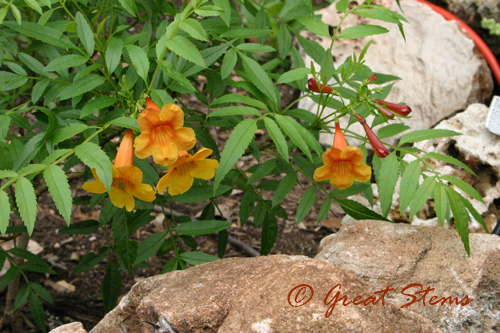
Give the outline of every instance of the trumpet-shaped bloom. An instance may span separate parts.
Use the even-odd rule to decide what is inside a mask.
[[[175,195],[184,193],[190,189],[194,181],[194,178],[198,178],[207,180],[215,176],[215,170],[220,166],[217,160],[205,159],[212,153],[212,149],[203,148],[193,155],[185,153],[181,156],[179,156],[176,162],[168,167],[167,173],[161,178],[156,188],[159,193],[163,192],[168,187],[168,194]]]
[[[316,169],[314,175],[314,180],[319,181],[329,180],[332,185],[341,190],[349,187],[353,185],[353,181],[365,182],[371,179],[371,168],[363,162],[363,153],[358,147],[348,146],[338,123],[336,123],[336,129],[334,141],[334,146],[326,151],[322,156],[323,166]]]
[[[160,165],[169,165],[175,162],[179,155],[179,150],[187,150],[193,148],[196,142],[196,138],[193,129],[184,127],[184,114],[181,108],[174,104],[168,104],[163,106],[161,110],[151,100],[147,99],[147,108],[141,112],[137,120],[141,133],[135,140],[135,153],[138,158],[144,158],[153,155],[154,162]]]
[[[150,185],[144,184],[142,182],[143,175],[141,170],[133,165],[133,132],[128,129],[118,150],[112,169],[112,173],[113,179],[109,195],[111,201],[116,207],[121,208],[125,207],[128,211],[132,211],[135,205],[134,197],[144,201],[150,202],[155,200],[156,195],[153,189]],[[105,193],[106,189],[104,185],[97,175],[95,169],[91,169],[96,180],[84,184],[82,188],[91,193]]]

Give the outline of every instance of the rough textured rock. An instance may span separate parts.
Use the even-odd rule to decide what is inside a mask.
[[[484,18],[490,18],[494,19],[498,22],[500,22],[500,2],[497,0],[430,0],[434,3],[442,6],[466,23],[477,32],[481,35],[481,36],[488,44],[497,57],[500,56],[500,45],[498,45],[498,36],[492,36],[486,31],[488,30],[481,29],[481,20]]]
[[[440,121],[459,110],[464,110],[470,103],[483,102],[492,94],[492,78],[486,62],[477,51],[472,40],[461,31],[457,23],[447,21],[428,7],[413,0],[401,0],[401,4],[409,24],[403,23],[406,36],[406,43],[396,26],[352,15],[346,19],[344,27],[361,24],[379,24],[389,29],[390,33],[353,40],[337,40],[332,48],[336,66],[342,64],[346,58],[354,52],[359,53],[364,45],[373,38],[373,42],[366,55],[366,64],[374,71],[398,76],[403,79],[397,82],[386,100],[396,102],[405,102],[413,108],[412,118],[403,120],[415,130],[431,128]],[[326,23],[335,27],[341,19],[334,4],[318,12]],[[316,112],[316,105],[311,99],[302,99],[298,107]],[[331,42],[325,38],[310,35],[309,38],[316,39],[323,47],[328,48]],[[384,0],[382,4],[400,13],[395,0]],[[328,145],[332,145],[332,137],[326,134],[321,141]],[[350,128],[364,136],[361,126],[357,123]],[[305,56],[305,64],[311,63],[310,56]]]
[[[72,323],[66,324],[58,327],[50,331],[49,333],[87,333],[82,324],[83,323],[78,322],[74,322]]]
[[[477,173],[478,177],[472,176],[460,167],[450,165],[440,161],[432,160],[433,167],[442,174],[447,174],[463,180],[476,188],[483,198],[484,203],[473,198],[464,192],[457,190],[469,200],[479,213],[483,214],[494,201],[500,198],[500,137],[488,131],[485,127],[486,120],[488,113],[488,107],[481,104],[473,104],[464,111],[447,120],[441,122],[434,128],[453,130],[461,133],[464,135],[447,138],[442,138],[415,143],[414,146],[428,152],[436,152],[455,156],[467,164]],[[474,228],[480,228],[477,224]]]
[[[106,316],[91,332],[95,333],[124,331],[129,332],[151,332],[152,326],[141,321],[159,323],[164,326],[169,323],[180,332],[184,332],[185,319],[187,332],[390,332],[397,326],[399,332],[432,332],[436,330],[430,325],[430,321],[417,314],[389,303],[364,306],[351,304],[343,307],[339,302],[327,319],[325,315],[329,306],[323,303],[328,291],[337,285],[341,284],[340,294],[352,298],[359,296],[366,298],[379,290],[366,283],[349,271],[337,268],[323,261],[300,256],[277,255],[257,258],[230,258],[194,267],[184,271],[178,271],[148,278],[136,284],[115,309]],[[310,301],[299,307],[294,307],[289,304],[288,300],[291,289],[302,284],[308,284],[315,290]],[[294,292],[290,298],[293,304],[309,293],[299,294],[297,298]]]
[[[397,289],[387,296],[396,304],[404,305],[414,297],[401,294],[402,289],[411,284],[420,283],[425,290],[429,286],[436,289],[426,296],[426,307],[420,302],[412,304],[406,308],[431,320],[440,329],[447,332],[488,332],[500,330],[500,248],[500,239],[497,235],[477,234],[470,234],[471,257],[468,257],[455,230],[438,227],[410,226],[406,224],[395,224],[386,222],[365,220],[342,227],[339,233],[327,237],[322,240],[317,258],[328,262],[336,267],[349,270],[377,288],[391,287]],[[466,295],[474,300],[469,305],[429,305],[432,296],[445,297],[452,296],[462,300]],[[422,294],[415,294],[420,288],[409,288],[405,293],[421,298]]]

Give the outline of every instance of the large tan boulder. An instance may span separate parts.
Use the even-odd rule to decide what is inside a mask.
[[[388,286],[395,288],[395,292],[388,293],[388,299],[401,306],[416,299],[421,300],[404,308],[429,319],[439,328],[447,332],[487,332],[500,330],[500,237],[488,234],[470,234],[471,257],[468,257],[456,231],[439,227],[414,226],[377,221],[359,221],[342,227],[339,233],[327,237],[322,240],[317,258],[326,261],[338,268],[350,270],[358,277],[380,289]],[[450,299],[435,305],[428,304],[450,296],[468,305],[451,304]],[[416,293],[429,287],[434,288],[428,292],[423,303],[424,292]],[[423,286],[408,287],[404,295],[401,291],[413,283]]]
[[[184,271],[178,271],[148,278],[136,284],[115,309],[106,316],[91,332],[96,333],[125,331],[130,332],[151,332],[152,326],[148,321],[164,328],[170,325],[180,332],[233,332],[393,332],[395,327],[400,332],[436,332],[428,320],[419,315],[386,301],[382,305],[381,294],[373,295],[378,289],[363,281],[349,271],[337,268],[326,262],[301,256],[278,255],[255,258],[230,258],[194,267]],[[342,306],[342,302],[337,303],[328,316],[328,310],[337,291],[351,300],[358,295],[357,303],[368,298],[367,305],[352,305]],[[335,289],[324,304],[325,297],[332,288],[340,284],[340,289]],[[306,283],[313,291],[307,287],[291,290]],[[376,305],[372,303],[379,299]]]

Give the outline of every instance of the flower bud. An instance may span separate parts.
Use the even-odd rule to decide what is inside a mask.
[[[331,88],[322,84],[321,85],[321,92],[320,89],[319,90],[318,85],[315,79],[312,78],[308,80],[308,89],[313,92],[322,93],[332,93],[333,91]]]
[[[387,148],[383,145],[376,135],[366,122],[366,121],[362,116],[357,113],[354,114],[357,119],[363,126],[366,133],[368,139],[373,149],[374,150],[378,157],[382,158],[387,157],[389,153]]]
[[[117,152],[114,162],[114,166],[118,168],[124,166],[133,166],[134,148],[134,144],[133,131],[129,128],[125,133]]]
[[[393,119],[394,118],[394,114],[388,110],[384,108],[380,107],[378,109],[380,113],[381,113],[386,117],[390,119]]]
[[[335,131],[334,142],[333,147],[342,150],[347,147],[347,143],[344,135],[342,131],[338,122],[336,122],[335,125],[336,129]]]
[[[376,74],[372,74],[367,80],[368,83],[372,83],[373,82],[377,79],[377,75]]]
[[[399,115],[404,116],[408,116],[412,111],[412,109],[407,105],[403,105],[392,103],[377,99],[374,99],[375,102],[387,109]]]
[[[151,109],[160,110],[160,108],[148,97],[145,98],[146,102],[146,109]]]

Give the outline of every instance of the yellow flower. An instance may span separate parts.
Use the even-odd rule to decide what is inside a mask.
[[[158,193],[162,193],[168,187],[168,191],[170,195],[175,195],[184,193],[190,189],[194,181],[194,178],[199,178],[207,180],[215,176],[215,170],[220,166],[217,160],[205,159],[212,153],[212,149],[202,148],[192,156],[189,153],[185,153],[181,156],[179,156],[176,162],[168,167],[168,171],[160,180],[156,188]]]
[[[341,190],[352,186],[353,181],[365,182],[371,179],[371,168],[363,162],[363,153],[358,147],[348,146],[338,123],[336,123],[336,129],[334,142],[334,146],[326,151],[322,157],[324,166],[316,168],[313,179],[317,181],[330,180],[330,184]]]
[[[153,189],[150,185],[144,184],[142,182],[143,175],[141,170],[133,165],[133,134],[132,130],[127,130],[118,150],[112,169],[112,173],[113,179],[109,195],[111,201],[116,207],[121,208],[126,207],[127,211],[132,211],[135,205],[134,196],[141,200],[150,202],[155,200],[156,195]],[[87,191],[93,193],[105,193],[106,189],[104,185],[97,175],[95,169],[91,169],[96,180],[84,184],[82,188]]]
[[[160,165],[169,165],[175,162],[179,155],[178,150],[187,150],[193,148],[196,142],[195,132],[190,128],[182,127],[184,123],[184,114],[181,108],[174,104],[168,104],[163,106],[161,110],[147,97],[147,107],[139,116],[137,120],[141,133],[135,140],[136,157],[143,158],[153,155],[154,162]]]

